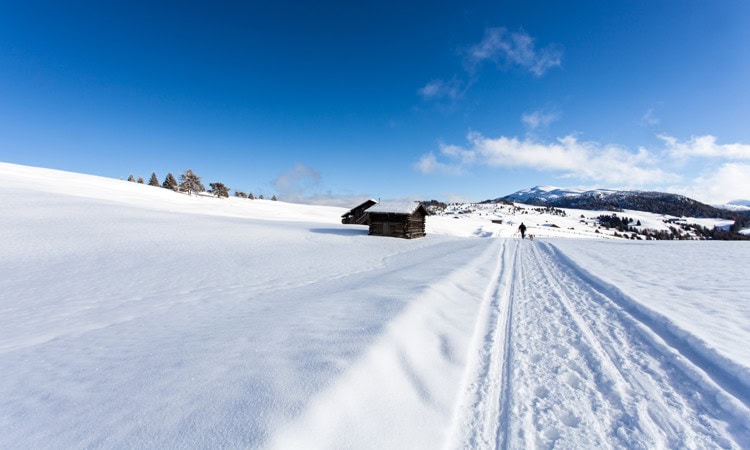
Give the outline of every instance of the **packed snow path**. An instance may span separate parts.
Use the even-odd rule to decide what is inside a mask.
[[[650,328],[630,314],[617,301],[619,293],[597,288],[550,244],[509,240],[502,245],[498,281],[488,289],[475,340],[478,351],[468,374],[464,398],[457,413],[449,448],[749,448],[747,392],[728,392],[712,380],[722,376],[681,355]]]

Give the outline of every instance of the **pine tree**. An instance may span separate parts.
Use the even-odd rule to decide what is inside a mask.
[[[137,182],[137,183],[142,184],[144,184],[144,179],[142,177],[138,177]]]
[[[224,197],[225,199],[229,197],[228,191],[230,190],[224,184],[219,182],[210,183],[211,190],[209,192],[214,195],[218,198]]]
[[[166,176],[163,184],[162,185],[163,188],[168,189],[175,191],[179,190],[178,189],[178,184],[176,180],[170,171]]]
[[[131,182],[135,182],[136,181],[134,175],[132,174],[128,177],[127,181]]]
[[[247,198],[247,194],[242,191],[235,191],[235,196],[241,198]]]
[[[148,184],[148,185],[158,187],[160,186],[160,184],[156,175],[153,171]]]
[[[191,196],[194,191],[196,193],[205,191],[205,187],[202,183],[200,177],[195,174],[191,169],[187,169],[185,173],[181,174],[180,177],[179,190],[186,193]]]
[[[273,201],[277,201],[277,198],[275,194],[274,194],[271,199]]]
[[[250,192],[247,197],[248,199],[253,200],[255,199],[254,193]]]
[[[262,200],[264,199],[264,195],[262,194],[261,193],[258,197],[258,199]]]

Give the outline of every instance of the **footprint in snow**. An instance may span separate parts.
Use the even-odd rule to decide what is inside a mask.
[[[581,382],[580,377],[576,374],[572,372],[566,374],[564,378],[566,383],[571,387],[574,389],[579,389],[580,387]]]
[[[544,386],[540,386],[535,389],[535,396],[541,399],[546,399],[549,394],[549,389]]]
[[[573,428],[577,428],[582,420],[569,411],[564,411],[558,414],[558,419],[564,424],[569,427]]]

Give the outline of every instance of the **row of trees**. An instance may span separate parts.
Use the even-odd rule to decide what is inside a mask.
[[[696,224],[682,223],[671,219],[663,222],[674,225],[668,225],[668,230],[656,230],[642,227],[640,220],[633,225],[634,219],[626,217],[620,217],[615,214],[611,215],[601,215],[597,217],[599,224],[606,229],[613,229],[617,230],[614,234],[615,237],[621,237],[633,239],[642,239],[641,236],[648,240],[686,240],[690,239],[717,240],[750,240],[750,237],[741,234],[730,230],[724,230],[716,227],[710,228]]]
[[[184,173],[180,174],[180,182],[177,181],[170,171],[165,178],[161,185],[154,171],[151,175],[148,185],[172,190],[176,192],[182,192],[191,195],[194,193],[206,192],[206,189],[201,180],[202,179],[189,168]],[[209,183],[210,188],[207,192],[219,198],[228,198],[230,188],[219,182]],[[235,197],[246,198],[253,200],[256,198],[252,193],[247,194],[241,191],[235,191]],[[142,177],[135,178],[132,174],[128,178],[128,182],[136,182],[144,185],[144,181]],[[271,200],[276,201],[277,197],[274,194]],[[264,197],[261,193],[257,198],[264,199]]]

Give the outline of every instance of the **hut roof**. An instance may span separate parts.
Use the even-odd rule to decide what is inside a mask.
[[[368,209],[368,212],[379,213],[404,214],[412,214],[420,208],[423,207],[420,202],[383,202],[385,203],[380,203]]]
[[[363,207],[366,209],[370,206],[368,205],[374,205],[378,203],[378,201],[374,199],[369,199],[364,202],[351,209],[341,216],[344,217],[354,213],[358,208]]]

